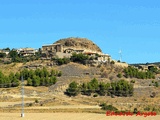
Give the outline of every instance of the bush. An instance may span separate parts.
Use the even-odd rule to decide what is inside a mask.
[[[135,83],[135,80],[131,80],[131,83]]]
[[[100,105],[101,109],[104,110],[114,111],[118,111],[119,110],[115,107],[111,105],[106,105],[106,103],[104,103]]]
[[[122,77],[122,74],[120,73],[118,73],[117,77],[120,78]]]
[[[76,62],[83,64],[85,64],[85,61],[88,60],[89,60],[89,56],[85,55],[81,53],[79,54],[73,53],[71,57],[71,61]]]
[[[93,97],[98,97],[98,94],[94,94]]]
[[[155,92],[151,92],[153,93],[149,96],[152,98],[156,97],[156,93]]]
[[[136,108],[135,107],[133,113],[136,114],[138,113],[138,109]]]
[[[35,99],[35,103],[39,103],[38,99]]]
[[[148,106],[143,109],[146,111],[150,111],[150,107]]]
[[[159,86],[158,82],[155,82],[155,86],[158,87],[159,87]]]

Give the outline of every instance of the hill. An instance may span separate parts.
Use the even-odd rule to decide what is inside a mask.
[[[85,38],[79,38],[69,37],[71,38],[67,38],[61,39],[55,42],[54,44],[60,43],[65,47],[69,47],[83,49],[87,49],[97,52],[102,52],[102,50],[94,43],[92,41]]]

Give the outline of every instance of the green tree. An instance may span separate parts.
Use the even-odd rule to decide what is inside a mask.
[[[9,56],[12,60],[12,62],[17,62],[18,56],[18,55],[17,51],[16,51],[12,49],[9,53]]]
[[[49,76],[45,77],[45,85],[48,86],[50,85],[50,81],[48,77]]]
[[[0,70],[0,87],[3,88],[4,84],[4,75]]]
[[[32,82],[33,86],[35,86],[36,87],[40,85],[40,77],[39,76],[35,76],[34,74]]]
[[[97,91],[99,87],[98,81],[95,77],[92,81],[91,79],[90,85],[91,85],[92,92],[96,92]]]
[[[19,72],[16,72],[15,76],[17,79],[21,79],[20,74]]]
[[[12,83],[12,87],[16,87],[19,86],[19,80],[15,77],[14,77],[11,82]]]
[[[57,80],[55,76],[51,76],[50,81],[50,83],[51,85],[56,83],[57,81]]]
[[[80,91],[79,92],[79,88],[78,83],[76,83],[75,81],[69,84],[69,88],[66,90],[66,94],[69,96],[74,96],[78,95]]]
[[[81,53],[79,54],[73,53],[71,57],[71,61],[80,63],[85,64],[85,61],[88,60],[89,60],[89,56],[85,55]]]
[[[43,69],[44,77],[50,76],[49,75],[49,73],[45,67]]]
[[[5,83],[5,87],[9,88],[10,86],[11,88],[11,81],[6,75],[4,78]]]
[[[0,53],[0,58],[5,58],[6,57],[6,53]]]
[[[27,84],[28,86],[32,86],[32,82],[31,78],[28,78],[27,80]]]
[[[106,83],[102,82],[99,84],[99,89],[98,94],[102,96],[105,96],[107,93],[110,86],[110,84],[109,83],[105,84]]]

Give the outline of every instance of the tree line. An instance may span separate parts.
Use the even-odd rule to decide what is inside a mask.
[[[95,95],[95,93],[101,96],[115,96],[113,95],[118,96],[124,96],[122,97],[132,96],[133,94],[133,84],[132,84],[125,80],[121,80],[109,83],[100,82],[100,84],[97,79],[93,78],[90,82],[79,84],[78,83],[74,81],[70,83],[68,88],[66,90],[65,94],[69,96],[75,96],[79,94],[80,92],[80,94],[90,96],[93,92]]]
[[[152,70],[154,69],[150,69],[146,71],[139,71],[138,69],[131,66],[129,66],[129,67],[124,69],[124,75],[126,78],[130,78],[128,77],[132,78],[135,77],[133,78],[144,79],[155,79],[155,75],[156,73]]]
[[[0,88],[4,88],[15,87],[19,86],[21,78],[22,75],[23,77],[23,79],[27,81],[27,85],[30,86],[36,86],[34,87],[41,86],[49,86],[55,84],[57,81],[57,77],[59,77],[63,74],[62,73],[61,71],[53,70],[49,71],[44,67],[43,69],[39,69],[33,70],[23,69],[22,71],[18,72],[15,73],[15,75],[12,71],[8,76],[6,75],[4,75],[0,70]]]
[[[19,86],[19,74],[18,73],[14,74],[15,73],[10,73],[8,76],[4,75],[0,70],[0,88],[4,88],[15,87]]]

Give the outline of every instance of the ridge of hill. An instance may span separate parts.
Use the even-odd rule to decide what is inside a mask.
[[[86,38],[81,38],[69,37],[71,38],[67,38],[61,39],[55,42],[54,44],[60,43],[65,47],[70,47],[82,49],[87,49],[97,52],[102,52],[102,50],[94,43],[90,40],[89,40]]]

